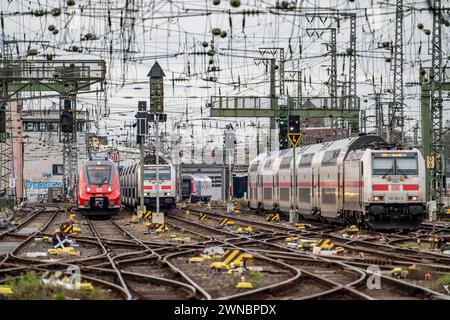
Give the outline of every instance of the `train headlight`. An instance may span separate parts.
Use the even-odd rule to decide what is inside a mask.
[[[411,196],[408,198],[412,201],[417,201],[418,200],[418,196]]]
[[[166,195],[169,196],[172,194],[169,192],[167,192]]]
[[[383,197],[381,196],[374,196],[373,199],[373,201],[382,201],[383,199]]]
[[[108,185],[108,187],[107,191],[110,192],[112,191],[112,186],[110,185]]]
[[[86,186],[86,191],[89,192],[91,192],[91,189],[89,185]]]

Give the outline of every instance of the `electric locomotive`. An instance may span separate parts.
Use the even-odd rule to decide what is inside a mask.
[[[140,167],[138,162],[124,168],[121,173],[120,176],[122,192],[122,203],[128,207],[135,208],[139,206],[140,200],[141,185],[140,178]],[[174,166],[165,159],[161,157],[160,159],[161,163],[159,167],[159,197],[160,205],[169,208],[175,207],[176,201],[176,176]],[[147,209],[152,209],[156,207],[157,186],[156,173],[156,165],[146,163],[144,166],[144,183],[143,187],[144,191],[144,203]]]
[[[117,166],[110,160],[105,158],[103,159],[89,159],[84,162],[79,173],[77,193],[77,203],[79,211],[85,215],[114,215],[120,210],[120,193],[119,176]]]

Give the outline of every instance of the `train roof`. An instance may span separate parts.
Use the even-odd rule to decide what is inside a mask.
[[[144,164],[149,165],[156,164],[156,156],[153,154],[149,154],[144,157]],[[162,156],[159,156],[159,163],[162,164],[170,164],[170,163],[168,159]]]
[[[374,135],[362,135],[364,136],[353,137],[345,139],[321,143],[302,146],[296,149],[296,154],[302,153],[305,154],[315,153],[319,151],[332,150],[340,150],[346,156],[350,151],[368,148],[373,144],[386,142],[382,137]],[[265,160],[268,159],[273,159],[278,157],[282,157],[286,155],[292,155],[293,148],[283,150],[278,150],[258,155],[252,162]]]
[[[211,179],[208,175],[204,174],[197,174],[185,173],[187,174],[182,174],[181,177],[186,177],[193,178],[195,180],[211,180]]]
[[[101,158],[95,159],[96,158],[92,159],[87,159],[83,162],[83,166],[92,165],[96,165],[107,164],[111,165],[116,166],[114,162],[113,161],[109,159]]]

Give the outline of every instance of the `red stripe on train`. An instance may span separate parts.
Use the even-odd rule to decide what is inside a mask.
[[[281,187],[290,187],[293,185],[289,182],[280,182],[279,185]]]
[[[373,191],[388,191],[388,185],[386,184],[373,184],[372,187]]]
[[[363,187],[364,185],[364,181],[345,181],[345,187]]]
[[[339,186],[338,185],[337,182],[320,182],[319,185],[321,187],[335,188]]]
[[[312,183],[310,182],[298,182],[297,185],[299,187],[311,187],[312,185]]]
[[[364,181],[346,181],[345,184],[346,187],[359,187],[364,185]],[[320,187],[330,187],[336,188],[338,187],[338,183],[336,182],[320,182]],[[312,182],[297,182],[297,187],[310,187],[312,186]],[[280,182],[278,185],[281,187],[291,187],[291,183],[287,182]],[[263,183],[262,185],[265,187],[272,187],[274,183]],[[251,187],[257,187],[257,184],[250,184]]]
[[[419,185],[417,184],[404,184],[403,186],[403,190],[406,191],[418,191],[419,189]]]
[[[144,190],[151,190],[157,187],[151,186],[144,186]],[[169,186],[161,186],[160,188],[163,190],[171,189],[173,187]]]

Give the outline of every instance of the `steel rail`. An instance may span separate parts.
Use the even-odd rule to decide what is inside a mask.
[[[88,225],[91,229],[99,244],[102,248],[107,258],[110,262],[112,267],[116,273],[117,277],[118,278],[121,285],[127,294],[127,300],[131,300],[132,299],[132,295],[129,290],[128,287],[123,278],[121,272],[114,261],[113,261],[111,257],[111,253],[107,250],[97,232],[90,219],[87,220],[88,224]]]

